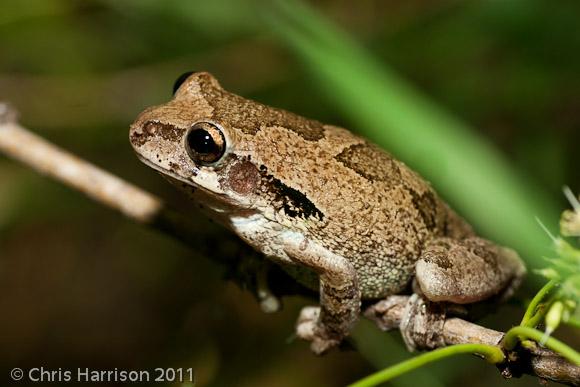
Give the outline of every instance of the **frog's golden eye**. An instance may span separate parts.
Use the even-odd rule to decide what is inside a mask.
[[[226,147],[226,143],[224,135],[220,128],[213,124],[208,122],[200,122],[195,124],[194,124],[185,137],[185,144],[188,154],[196,164],[211,164],[216,162],[223,156]]]
[[[194,71],[188,71],[179,76],[174,83],[173,88],[173,94],[175,94],[181,85],[186,81],[189,76],[195,73]]]

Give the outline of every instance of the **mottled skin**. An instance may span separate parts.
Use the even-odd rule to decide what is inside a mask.
[[[348,334],[360,311],[361,299],[378,299],[404,291],[415,277],[415,291],[429,300],[463,304],[480,301],[500,293],[509,294],[518,285],[525,270],[516,253],[473,235],[473,229],[440,199],[429,184],[405,165],[374,145],[342,128],[306,119],[292,113],[251,101],[225,91],[209,73],[192,74],[180,87],[171,102],[145,110],[131,126],[130,140],[140,159],[189,193],[216,219],[233,230],[246,242],[282,266],[306,286],[320,290],[321,307],[305,307],[298,321],[297,334],[312,342],[312,349],[319,354],[336,345]],[[220,160],[208,165],[194,162],[187,150],[186,133],[193,125],[200,122],[215,125],[222,131],[227,148]]]

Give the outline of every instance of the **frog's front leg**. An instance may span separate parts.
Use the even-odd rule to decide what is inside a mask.
[[[284,239],[284,251],[296,264],[308,267],[316,272],[319,276],[320,300],[320,307],[306,307],[302,310],[297,323],[296,332],[300,338],[311,341],[311,350],[317,354],[321,354],[338,345],[348,334],[358,318],[361,302],[361,295],[355,270],[352,264],[345,258],[337,255],[313,241],[295,233],[289,233]]]

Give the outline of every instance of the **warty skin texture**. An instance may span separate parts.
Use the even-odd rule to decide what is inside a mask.
[[[320,353],[337,344],[347,334],[358,315],[361,299],[377,299],[404,291],[415,277],[418,291],[430,300],[463,303],[477,302],[502,292],[511,293],[525,271],[516,253],[475,236],[472,228],[443,202],[428,183],[404,164],[374,145],[342,128],[307,119],[286,111],[266,106],[225,91],[209,73],[194,73],[180,86],[171,102],[145,110],[131,126],[130,140],[140,159],[157,170],[207,209],[209,215],[236,232],[243,240],[282,266],[300,282],[321,291],[321,308],[305,309],[299,319],[298,335],[313,342],[313,350]],[[196,164],[187,149],[186,133],[197,123],[211,123],[223,133],[226,145],[225,153],[217,162],[208,165]]]

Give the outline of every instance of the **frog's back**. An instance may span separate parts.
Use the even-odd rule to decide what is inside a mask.
[[[373,144],[349,133],[352,138],[350,145],[336,148],[330,166],[334,173],[321,171],[319,192],[310,192],[313,201],[327,218],[325,226],[314,230],[313,237],[328,248],[348,258],[354,265],[358,273],[364,298],[375,298],[398,292],[407,285],[414,274],[414,266],[426,242],[434,236],[446,235],[457,238],[471,234],[471,228],[440,199],[430,184],[404,164]],[[326,137],[344,137],[344,129],[327,126]],[[320,179],[315,174],[312,179]]]
[[[214,80],[201,77],[200,90],[211,112],[208,118],[229,128],[235,136],[237,149],[247,153],[260,172],[265,206],[273,208],[275,214],[281,214],[282,224],[293,224],[298,229],[307,231],[309,237],[330,250],[349,259],[358,271],[363,298],[374,298],[397,292],[406,286],[414,273],[414,266],[426,241],[432,236],[441,235],[460,237],[471,232],[469,226],[442,202],[430,185],[403,163],[378,147],[342,128],[311,120],[281,109],[273,108],[232,94],[218,87]]]

